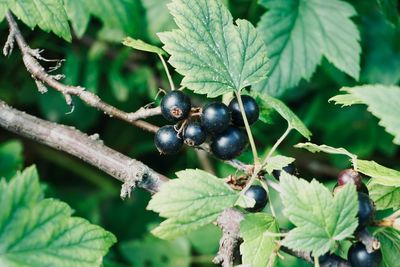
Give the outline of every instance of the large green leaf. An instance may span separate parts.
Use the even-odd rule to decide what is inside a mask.
[[[372,182],[368,184],[369,194],[370,197],[374,202],[376,206],[377,210],[382,210],[391,208],[395,210],[400,209],[400,187],[390,186],[385,186]]]
[[[88,6],[86,5],[87,1],[75,0],[64,0],[65,9],[72,26],[77,36],[78,37],[82,37],[86,30],[88,26],[90,19],[91,14],[90,13]]]
[[[21,143],[18,141],[10,141],[0,145],[0,178],[5,177],[6,179],[10,179],[12,177],[16,174],[17,170],[21,169],[23,161],[22,152],[23,148]]]
[[[380,242],[381,244],[381,249],[383,257],[383,261],[381,265],[383,267],[393,267],[399,265],[400,245],[400,231],[396,230],[392,228],[378,228],[378,230],[374,233]]]
[[[148,206],[148,209],[157,212],[163,217],[168,219],[161,224],[151,232],[157,236],[163,238],[172,238],[190,232],[214,221],[223,210],[233,206],[238,198],[239,194],[224,183],[224,181],[204,171],[196,169],[197,170],[188,170],[177,172],[178,179],[172,180],[161,187],[159,192],[154,195]]]
[[[366,175],[371,177],[373,182],[379,184],[387,186],[391,186],[400,187],[400,172],[396,170],[388,168],[377,163],[373,161],[359,160],[357,160],[357,170],[362,173]]]
[[[44,199],[35,167],[31,167],[15,177],[7,184],[4,180],[0,182],[0,265],[6,267],[23,267],[60,266],[65,267],[80,266],[84,267],[101,266],[102,258],[115,241],[115,237],[110,233],[97,226],[93,225],[81,218],[71,217],[72,211],[68,204],[52,199]]]
[[[63,0],[9,0],[9,7],[14,14],[21,20],[30,27],[33,28],[37,26],[45,31],[50,31],[70,42],[72,38],[68,22],[68,18],[65,10]]]
[[[350,183],[341,190],[333,197],[331,192],[322,184],[315,180],[311,181],[310,183],[303,179],[299,179],[284,172],[283,171],[280,178],[282,190],[280,195],[284,206],[284,213],[297,227],[290,231],[283,241],[282,244],[292,249],[303,251],[312,252],[314,256],[319,256],[327,252],[335,247],[337,241],[344,240],[352,235],[358,224],[356,216],[358,211],[358,206],[357,193],[354,184]]]
[[[186,239],[180,238],[170,241],[162,240],[150,235],[148,235],[142,240],[129,241],[121,244],[121,251],[124,257],[135,267],[146,267],[150,266],[155,267],[189,267],[191,262],[190,245]]]
[[[352,6],[346,2],[335,0],[290,0],[286,1],[276,0],[261,0],[261,4],[265,6],[268,10],[261,19],[257,27],[267,46],[267,50],[271,60],[271,70],[269,79],[257,86],[258,90],[265,91],[273,95],[280,95],[288,88],[296,86],[302,78],[310,79],[323,55],[338,68],[358,80],[360,68],[359,64],[361,48],[359,42],[360,36],[356,26],[349,18],[357,14]]]
[[[277,247],[276,241],[280,239],[272,234],[279,232],[279,229],[274,218],[270,215],[264,213],[248,214],[240,224],[240,232],[243,242],[240,246],[240,251],[242,255],[242,260],[244,264],[248,264],[255,267],[273,266],[275,259],[273,252]]]
[[[333,97],[330,101],[333,101],[337,104],[347,105],[363,103],[367,105],[370,112],[380,120],[379,124],[385,128],[387,132],[394,136],[394,143],[399,144],[400,146],[400,117],[397,115],[400,114],[400,87],[396,86],[374,85],[366,85],[362,86],[358,86],[350,88],[345,87],[340,90],[347,92],[346,96],[341,95]]]
[[[179,29],[159,34],[160,39],[165,44],[164,48],[171,56],[169,61],[184,78],[181,84],[200,94],[206,94],[210,97],[215,97],[230,92],[239,90],[245,87],[253,85],[266,78],[269,67],[265,45],[255,29],[247,20],[237,20],[235,26],[232,16],[220,0],[173,0],[169,8]]]

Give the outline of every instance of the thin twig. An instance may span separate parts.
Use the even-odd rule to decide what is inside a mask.
[[[271,157],[278,147],[284,140],[288,135],[292,129],[290,125],[288,125],[288,127],[281,137],[280,137],[270,150],[266,157],[265,158],[262,164],[263,167],[267,164],[270,157]]]

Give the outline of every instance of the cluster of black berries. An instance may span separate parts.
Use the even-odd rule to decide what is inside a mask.
[[[244,121],[239,107],[238,98],[233,99],[228,106],[219,102],[210,103],[203,107],[199,114],[193,113],[190,98],[181,91],[172,91],[165,95],[161,102],[161,112],[165,119],[175,124],[183,122],[178,130],[175,125],[169,125],[161,127],[155,135],[155,144],[159,152],[163,154],[175,154],[181,149],[184,143],[190,146],[198,146],[205,142],[209,135],[211,140],[210,147],[214,155],[221,159],[226,160],[232,159],[240,155],[248,144],[247,134],[239,127],[244,127]],[[245,111],[249,124],[252,124],[258,120],[259,114],[259,108],[255,100],[251,96],[243,95],[241,97]]]

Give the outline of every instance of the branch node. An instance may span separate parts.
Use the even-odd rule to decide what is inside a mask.
[[[40,81],[36,79],[34,79],[39,92],[42,94],[44,94],[48,92],[48,90],[46,86]]]

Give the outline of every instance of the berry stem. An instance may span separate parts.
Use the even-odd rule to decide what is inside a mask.
[[[172,91],[175,90],[175,86],[170,73],[167,65],[162,55],[160,54],[158,54],[159,57],[162,63],[166,73],[167,77],[169,81],[170,85]]]
[[[288,135],[292,129],[292,128],[289,124],[288,127],[281,137],[277,140],[277,141],[273,146],[265,158],[262,164],[263,167],[267,164],[270,157],[271,157],[278,147]]]
[[[251,129],[244,109],[243,102],[241,96],[241,92],[240,90],[236,92],[236,97],[237,97],[241,113],[244,121],[245,127],[249,140],[250,145],[252,150],[254,161],[255,166],[261,165],[260,164],[260,160],[258,156],[257,151],[252,133],[251,134]],[[256,174],[259,172],[255,172]]]

